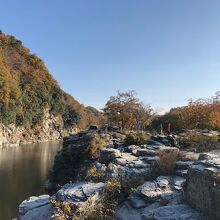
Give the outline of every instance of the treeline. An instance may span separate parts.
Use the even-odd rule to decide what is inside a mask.
[[[30,53],[29,49],[25,48],[19,40],[12,36],[6,35],[0,32],[0,123],[7,124],[15,124],[18,126],[24,125],[25,126],[33,126],[42,123],[45,112],[47,109],[51,114],[58,115],[62,115],[65,127],[76,125],[83,128],[92,123],[99,124],[99,119],[90,111],[80,104],[69,95],[62,91],[58,84],[49,73],[42,60],[35,55]]]
[[[175,108],[171,109],[168,113],[162,116],[158,116],[153,120],[151,125],[154,129],[158,129],[161,125],[166,128],[168,124],[170,124],[171,130],[176,131],[183,129],[203,129],[216,130],[220,130],[220,92],[218,92],[215,96],[209,99],[200,99],[195,101],[191,100],[189,102],[187,106]]]
[[[158,132],[162,130],[166,133],[167,132],[178,131],[184,129],[199,129],[220,130],[220,92],[216,93],[214,97],[208,99],[190,100],[187,106],[173,108],[167,113],[163,115],[159,115],[154,112],[150,105],[144,105],[137,97],[134,91],[130,91],[128,92],[118,92],[116,96],[110,97],[103,110],[107,118],[108,123],[114,126],[117,126],[124,130],[154,130]]]

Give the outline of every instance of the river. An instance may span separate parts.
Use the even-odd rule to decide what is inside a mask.
[[[53,164],[54,158],[57,152],[61,147],[63,143],[57,142],[48,142],[46,143],[28,144],[15,147],[10,147],[4,148],[0,150],[0,220],[10,220],[14,217],[17,217],[19,204],[25,199],[31,196],[36,195],[45,194],[44,187],[45,180],[47,179],[49,171]]]

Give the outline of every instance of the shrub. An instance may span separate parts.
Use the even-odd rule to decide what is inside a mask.
[[[125,141],[126,142],[124,142],[126,146],[131,145],[139,145],[146,144],[148,139],[149,139],[149,137],[146,133],[142,132],[138,133],[131,133],[126,136]]]
[[[102,202],[101,201],[97,204],[96,200],[97,201],[98,200],[97,196],[99,196],[96,194],[94,195],[88,199],[87,203],[79,208],[76,213],[80,217],[77,219],[82,220],[102,220],[106,218],[103,218],[104,207]]]
[[[175,169],[176,163],[178,156],[178,150],[176,149],[164,149],[159,151],[158,155],[160,159],[159,164],[159,169],[160,175],[169,175],[173,174]]]
[[[179,139],[179,144],[181,149],[185,149],[197,152],[203,152],[213,150],[217,148],[218,146],[219,137],[216,135],[211,136],[207,136],[200,134],[190,134],[186,137],[183,137]]]
[[[105,143],[102,138],[101,139],[99,135],[95,135],[95,136],[91,141],[89,145],[88,151],[88,155],[89,157],[94,159],[99,157],[100,156],[100,152],[103,147]]]
[[[74,214],[74,209],[72,205],[67,203],[59,202],[61,201],[53,200],[51,198],[50,202],[52,206],[56,208],[59,212],[58,211],[59,217],[57,218],[55,218],[61,220],[72,219],[79,220],[79,218],[73,218],[75,217]]]
[[[72,106],[68,105],[65,110],[62,116],[63,118],[65,128],[66,127],[67,127],[78,124],[80,119],[80,116],[79,115]]]
[[[87,170],[87,172],[86,179],[93,180],[91,181],[97,182],[102,181],[102,180],[105,175],[105,173],[102,173],[98,172],[96,167],[94,166],[90,168]]]
[[[105,216],[109,216],[114,218],[115,216],[115,211],[117,207],[118,206],[121,189],[121,184],[119,180],[115,179],[110,179],[106,184],[104,196],[103,203],[104,210],[104,214]]]

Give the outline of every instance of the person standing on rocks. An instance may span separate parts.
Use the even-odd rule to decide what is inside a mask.
[[[170,135],[168,135],[168,140],[171,147],[177,147],[178,145],[175,134],[173,133]]]

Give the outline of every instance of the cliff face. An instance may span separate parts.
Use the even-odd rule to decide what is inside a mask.
[[[64,136],[70,134],[68,133],[73,133],[77,132],[78,128],[76,127],[65,129],[64,126],[62,118],[60,115],[56,116],[52,115],[47,112],[44,117],[42,124],[31,129],[29,129],[26,127],[22,126],[18,126],[18,127],[13,124],[8,125],[0,124],[0,147],[3,147],[9,145],[17,145],[26,143],[41,142],[52,140],[59,140]]]
[[[0,143],[16,143],[25,140],[35,141],[54,138],[57,139],[64,131],[68,131],[74,128],[84,129],[90,124],[99,124],[99,119],[93,112],[83,106],[71,96],[67,94],[61,89],[56,81],[49,72],[42,60],[38,57],[30,52],[27,48],[23,46],[22,42],[12,36],[4,34],[0,31],[0,122],[1,126],[0,131]]]

